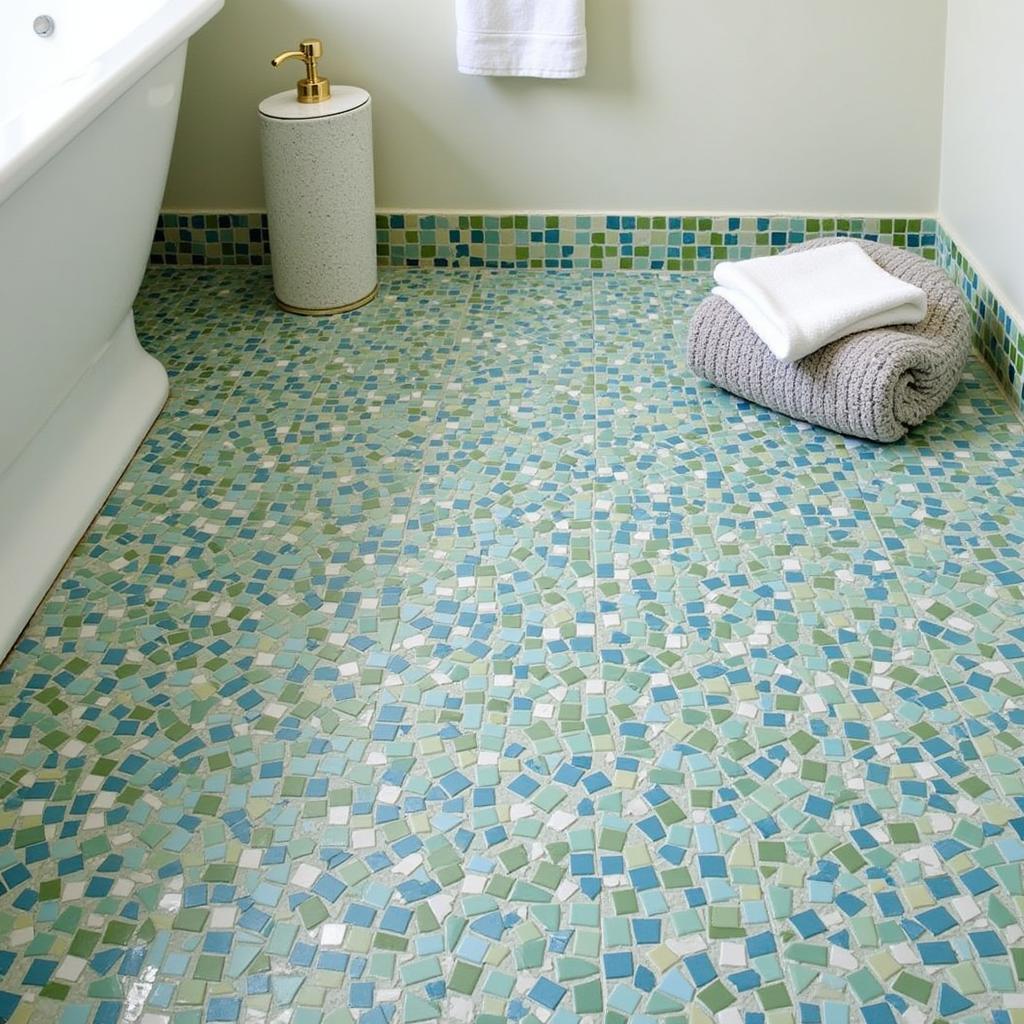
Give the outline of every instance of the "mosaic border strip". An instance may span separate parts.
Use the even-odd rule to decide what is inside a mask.
[[[268,264],[270,255],[269,232],[266,213],[255,211],[234,213],[185,213],[161,212],[158,218],[150,259],[151,265],[192,266],[256,266]]]
[[[387,214],[378,216],[378,255],[384,264],[394,266],[412,266],[697,271],[711,269],[716,262],[766,255],[793,244],[817,237],[840,235],[869,238],[912,248],[934,250],[936,231],[934,219],[809,217],[802,216],[570,215],[523,214],[513,215],[425,215]]]
[[[819,217],[780,215],[727,215],[485,214],[379,213],[377,217],[377,248],[379,265],[407,267],[709,271],[716,262],[771,254],[786,246],[814,238],[833,236],[860,237],[918,250],[929,259],[935,258],[937,227],[935,218]],[[263,265],[270,261],[266,213],[167,213],[160,215],[151,260],[157,265]]]
[[[996,296],[945,228],[940,225],[937,234],[937,260],[958,285],[964,297],[971,316],[974,333],[974,343],[1017,408],[1024,413],[1024,334],[1019,323]]]

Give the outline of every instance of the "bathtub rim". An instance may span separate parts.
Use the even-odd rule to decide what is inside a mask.
[[[126,39],[106,50],[89,67],[96,70],[93,76],[80,75],[57,85],[54,90],[29,103],[11,119],[0,124],[0,205],[4,202],[120,96],[192,36],[203,25],[222,9],[225,0],[166,0],[163,7]],[[55,110],[56,102],[61,96],[67,99]],[[40,122],[35,128],[31,124],[33,117]]]

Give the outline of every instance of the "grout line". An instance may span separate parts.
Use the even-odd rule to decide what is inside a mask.
[[[880,551],[885,555],[897,584],[915,623],[919,624],[921,618],[907,585],[905,577],[894,560],[888,556],[884,536],[876,521],[875,515],[864,489],[863,478],[855,461],[853,471],[857,488],[868,512],[868,520],[880,543]],[[947,686],[950,703],[954,705],[962,723],[976,720],[976,716],[967,712],[943,673],[941,665],[935,657],[930,647],[925,645],[923,649],[927,654],[929,665],[936,675],[940,677]],[[970,766],[977,765],[981,766],[990,783],[990,791],[1008,804],[1010,800],[1002,790],[989,769],[987,759],[979,757],[975,762],[964,762]],[[921,719],[933,725],[934,713],[925,706]],[[981,802],[962,792],[962,797],[982,806]],[[897,708],[893,707],[889,711],[896,722],[900,721],[896,713]],[[978,767],[968,767],[973,774],[982,774]],[[973,744],[975,736],[967,736]],[[995,713],[990,708],[988,717]],[[940,727],[945,727],[945,723],[939,722]],[[888,707],[888,702],[883,699],[883,703]],[[947,727],[952,730],[952,725]]]
[[[996,389],[1006,402],[1015,419],[1024,427],[1024,406],[1018,396],[1010,390],[1011,382],[1001,380],[995,367],[985,358],[984,351],[972,339],[971,353],[976,362],[983,367],[994,384]],[[951,398],[955,397],[955,393]]]
[[[452,368],[454,373],[463,359],[464,349],[460,335],[464,330],[472,298],[480,282],[479,269],[473,268],[471,284],[466,290],[466,295],[455,322],[450,329],[452,341],[456,347],[456,365]],[[401,537],[399,541],[398,558],[401,558],[408,532],[409,520],[417,506],[429,458],[429,451],[425,449],[424,458],[416,475],[416,480],[409,495],[409,507],[404,519]],[[437,437],[443,437],[445,430],[444,420],[438,421],[437,417],[441,416],[448,396],[443,394],[439,401],[432,427],[427,431],[428,437],[427,449],[429,449],[429,441]],[[395,633],[389,644],[387,653],[389,657],[397,653],[395,645],[401,625],[400,604],[399,617]],[[384,689],[383,685],[377,688],[378,694]],[[435,660],[432,654],[430,660]]]

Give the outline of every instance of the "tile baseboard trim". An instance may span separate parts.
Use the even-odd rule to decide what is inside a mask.
[[[1020,320],[998,297],[976,268],[969,257],[941,223],[937,231],[937,261],[958,285],[966,303],[972,322],[974,344],[1006,392],[1018,412],[1024,414],[1024,336]]]
[[[521,213],[401,213],[381,211],[377,216],[377,255],[380,266],[447,268],[569,269],[702,271],[711,269],[718,262],[772,254],[789,245],[819,237],[841,236],[870,239],[921,251],[929,260],[936,257],[937,223],[933,217],[818,216],[783,214],[754,215]],[[266,214],[260,211],[228,213],[166,211],[160,215],[151,256],[156,266],[268,265],[271,256]]]
[[[220,266],[261,266],[270,264],[269,233],[266,212],[244,211],[228,213],[204,212],[174,212],[164,211],[159,214],[150,256],[150,265],[187,267]]]

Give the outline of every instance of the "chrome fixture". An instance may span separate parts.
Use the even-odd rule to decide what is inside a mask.
[[[47,15],[42,15],[35,18],[33,24],[33,28],[36,34],[41,37],[48,37],[54,34],[55,30],[55,22],[53,18]]]

